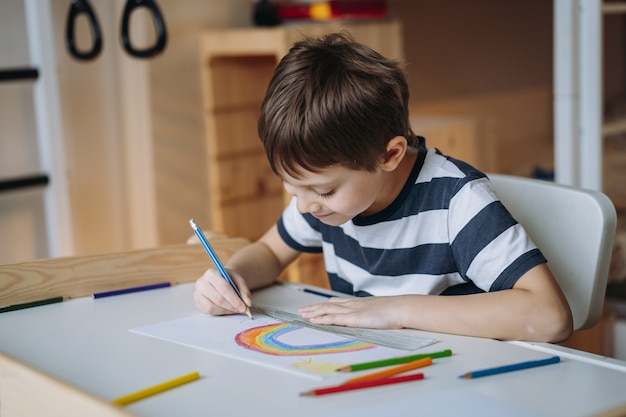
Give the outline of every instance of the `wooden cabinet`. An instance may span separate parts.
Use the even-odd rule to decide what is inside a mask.
[[[294,42],[306,36],[316,36],[345,29],[358,41],[366,44],[386,56],[398,59],[402,57],[401,26],[394,20],[379,21],[315,23],[267,28],[254,28],[217,30],[203,33],[200,42],[201,76],[202,82],[206,153],[205,164],[208,189],[197,192],[209,194],[210,227],[213,231],[254,240],[258,238],[278,219],[287,200],[281,182],[274,174],[268,164],[257,132],[257,124],[261,103],[275,67]],[[325,286],[327,278],[320,256],[308,256],[301,257],[288,273],[288,279]]]
[[[415,134],[426,138],[426,147],[431,148],[436,148],[446,155],[459,159],[485,172],[496,172],[496,159],[494,153],[494,138],[487,123],[479,118],[466,116],[410,116],[410,123]]]

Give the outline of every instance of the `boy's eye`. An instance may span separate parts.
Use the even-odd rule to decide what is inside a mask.
[[[323,199],[328,198],[329,198],[336,192],[333,190],[330,191],[325,193],[321,193],[317,192],[316,193],[319,197]]]

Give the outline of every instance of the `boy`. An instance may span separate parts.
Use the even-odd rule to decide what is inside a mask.
[[[243,302],[213,268],[196,281],[194,299],[200,311],[216,315],[244,312],[251,303],[250,290],[268,285],[302,252],[322,252],[332,288],[358,297],[335,297],[324,303],[300,308],[300,315],[314,323],[388,329],[409,328],[498,339],[560,342],[572,334],[572,316],[565,298],[546,265],[546,259],[496,198],[486,176],[469,165],[426,148],[424,138],[416,137],[408,123],[408,86],[399,64],[339,33],[297,42],[277,66],[262,105],[258,129],[269,163],[293,198],[279,220],[259,240],[243,248],[229,259],[227,266],[242,295]],[[464,292],[470,287],[475,294],[441,296]]]

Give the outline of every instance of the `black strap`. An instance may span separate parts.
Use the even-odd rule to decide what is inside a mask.
[[[121,32],[121,39],[124,49],[132,56],[139,58],[147,58],[152,57],[160,53],[165,49],[167,38],[165,23],[162,15],[156,3],[152,0],[127,0],[122,17]],[[156,34],[156,40],[153,46],[143,49],[137,49],[131,44],[129,34],[129,29],[131,13],[139,7],[143,7],[147,8],[152,16]]]
[[[66,45],[71,55],[77,59],[87,61],[96,58],[101,52],[103,43],[99,24],[96,16],[87,0],[72,0],[68,14],[66,29]],[[77,19],[81,14],[85,14],[88,20],[93,42],[92,47],[86,51],[79,51],[75,41],[75,28]]]

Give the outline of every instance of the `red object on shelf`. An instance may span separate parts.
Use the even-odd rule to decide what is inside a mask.
[[[321,20],[344,19],[367,19],[382,18],[386,17],[387,11],[386,2],[383,0],[329,0],[329,1],[306,3],[280,3],[276,4],[279,20],[295,20],[302,19]]]

